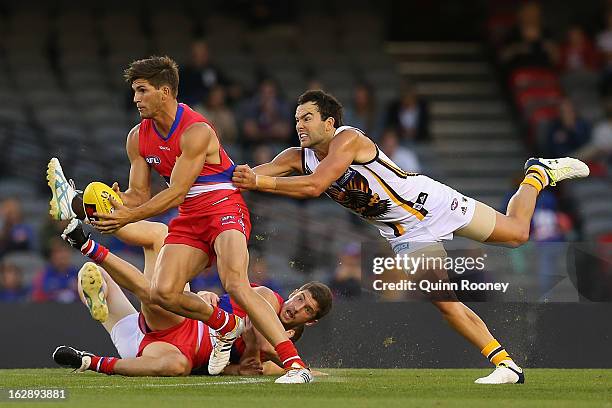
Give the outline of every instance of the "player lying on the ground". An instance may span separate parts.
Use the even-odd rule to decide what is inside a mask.
[[[256,190],[300,198],[316,197],[325,193],[335,201],[379,228],[381,235],[387,239],[396,254],[432,257],[445,257],[446,253],[440,241],[452,239],[453,233],[479,242],[500,243],[516,247],[529,240],[530,224],[539,191],[563,180],[588,176],[590,169],[581,161],[571,158],[549,159],[529,159],[525,165],[525,177],[518,190],[510,201],[505,215],[426,176],[406,172],[394,164],[361,130],[342,124],[342,106],[333,96],[322,91],[308,91],[299,97],[295,118],[301,148],[286,149],[270,162],[251,169],[247,165],[237,166],[233,178],[234,185],[244,189]],[[487,377],[477,379],[476,383],[524,383],[524,374],[497,340],[493,338],[484,322],[470,309],[460,302],[431,299],[450,325],[482,352],[497,368]]]
[[[100,321],[108,332],[121,357],[101,357],[66,346],[59,346],[52,356],[58,364],[74,368],[79,371],[90,370],[111,374],[119,374],[129,376],[174,376],[187,375],[193,372],[207,373],[208,360],[215,350],[213,346],[217,339],[216,332],[202,322],[177,315],[151,303],[148,296],[148,282],[165,236],[166,225],[143,221],[125,226],[116,233],[117,237],[128,244],[142,246],[145,254],[144,275],[132,265],[109,252],[102,260],[90,249],[101,246],[84,234],[80,221],[72,220],[63,234],[64,239],[100,265],[90,262],[86,263],[79,272],[79,291],[93,318]],[[251,325],[244,311],[227,294],[220,297],[204,291],[201,295],[207,302],[245,319],[247,328],[241,337],[233,345],[233,364],[225,368],[224,373],[238,375],[271,374],[283,374],[282,364],[273,348]],[[265,287],[254,287],[255,291],[265,299],[277,314],[286,329],[289,337],[299,338],[305,326],[312,324],[329,312],[331,305],[331,293],[325,284],[310,282],[293,292],[286,302],[280,295]],[[122,292],[120,286],[134,293],[141,302],[141,314],[137,312]]]

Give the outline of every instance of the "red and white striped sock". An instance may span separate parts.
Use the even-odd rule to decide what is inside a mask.
[[[109,250],[104,246],[98,243],[89,237],[81,249],[82,254],[88,257],[98,264],[102,263],[106,258],[109,252]]]
[[[213,329],[217,331],[222,335],[224,335],[232,331],[236,326],[236,319],[235,315],[228,313],[224,310],[220,308],[215,306],[212,314],[210,318],[204,323]]]
[[[295,368],[306,368],[307,366],[302,360],[298,354],[297,350],[291,340],[287,340],[280,343],[275,346],[275,349],[283,365],[283,368],[287,370]]]
[[[114,357],[107,357],[91,356],[91,363],[88,370],[90,370],[109,375],[114,375],[114,365],[121,359]]]

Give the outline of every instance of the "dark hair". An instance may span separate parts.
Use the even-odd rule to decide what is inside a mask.
[[[320,90],[308,90],[298,98],[298,104],[301,105],[312,101],[317,107],[320,113],[322,120],[325,120],[331,116],[334,120],[334,127],[338,128],[343,125],[342,117],[343,113],[343,108],[340,102],[332,95]]]
[[[319,319],[323,317],[328,314],[332,307],[332,293],[329,287],[321,282],[314,281],[305,284],[297,290],[299,291],[303,291],[307,290],[313,298],[317,303],[319,309],[316,315],[315,314],[315,319]]]
[[[129,66],[124,72],[124,78],[130,85],[135,81],[139,79],[143,79],[148,81],[153,86],[157,89],[164,85],[169,86],[174,97],[178,96],[178,88],[179,80],[178,65],[174,60],[167,56],[150,56],[152,57],[131,62]]]

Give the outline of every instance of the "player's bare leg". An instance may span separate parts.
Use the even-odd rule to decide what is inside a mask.
[[[113,357],[102,357],[66,346],[58,346],[53,354],[54,361],[60,365],[73,368],[78,372],[89,370],[111,375],[116,374],[127,376],[185,376],[190,374],[192,366],[188,359],[180,352],[178,348],[170,344],[161,342],[156,342],[148,345],[143,351],[140,357],[121,359]]]
[[[449,325],[481,351],[490,341],[494,339],[484,322],[468,307],[462,303],[457,301],[433,301],[432,303],[437,307],[442,314],[443,318],[447,321]]]
[[[531,159],[525,165],[526,176],[515,195],[511,198],[505,216],[485,205],[477,202],[474,216],[469,225],[460,230],[456,231],[457,235],[483,242],[496,243],[516,247],[528,242],[530,226],[539,192],[544,188],[566,179],[587,177],[589,173],[588,167],[579,160],[570,158],[552,159]],[[450,325],[479,349],[497,367],[495,371],[487,377],[480,378],[475,381],[482,384],[519,383],[524,382],[524,375],[521,369],[514,363],[500,343],[495,340],[482,320],[466,306],[458,302],[434,302]]]
[[[511,199],[505,215],[500,213],[481,203],[477,203],[474,219],[471,224],[456,232],[457,235],[483,242],[497,243],[513,247],[517,247],[528,241],[531,220],[533,216],[538,195],[541,190],[550,185],[555,186],[557,182],[568,179],[588,177],[589,173],[588,166],[579,160],[571,158],[547,159],[540,159],[530,158],[525,165],[526,176],[515,194]]]
[[[109,334],[112,330],[112,329],[120,320],[129,315],[136,313],[138,312],[136,310],[127,298],[121,289],[101,267],[99,270],[104,282],[103,294],[108,308],[108,317],[102,324]],[[79,295],[82,302],[87,306],[87,302],[82,291],[81,279],[79,277],[78,282]]]
[[[114,373],[126,376],[185,376],[190,374],[192,367],[187,358],[182,354],[178,348],[173,345],[162,342],[157,342],[149,344],[145,347],[140,357],[125,359],[121,359],[114,365]]]
[[[248,274],[249,255],[245,236],[237,230],[229,230],[221,233],[215,241],[215,251],[217,255],[217,264],[221,281],[225,290],[246,311],[254,325],[271,344],[275,345],[288,339],[285,330],[271,305],[262,297],[256,293],[250,285]]]
[[[167,311],[160,307],[150,302],[150,280],[134,266],[109,252],[106,256],[98,261],[99,265],[105,268],[106,272],[102,272],[95,263],[89,262],[84,265],[79,274],[79,283],[90,301],[85,304],[92,304],[91,299],[95,299],[99,292],[96,288],[106,285],[120,286],[135,294],[141,303],[141,310],[150,328],[154,330],[162,330],[180,323],[183,318]],[[144,245],[145,267],[145,274],[151,275],[159,252],[159,248],[163,241],[154,232],[165,233],[166,227],[162,224],[145,222],[126,226],[118,236],[127,243]],[[71,244],[80,250],[84,246],[99,246],[85,235],[81,225],[77,220],[73,220],[65,230],[64,235]],[[93,289],[87,289],[91,282],[94,282]],[[111,329],[115,324],[110,324]],[[109,276],[105,277],[107,271]]]
[[[194,294],[183,290],[186,283],[192,279],[203,270],[208,263],[208,256],[205,252],[187,245],[175,244],[167,244],[162,249],[156,263],[154,275],[151,284],[151,297],[152,301],[167,310],[185,317],[206,322],[211,316],[214,308]]]
[[[302,383],[312,381],[312,376],[310,372],[305,366],[289,338],[276,313],[269,303],[262,297],[256,293],[250,285],[248,277],[248,269],[249,257],[246,239],[243,233],[237,230],[228,230],[223,232],[216,238],[214,246],[217,257],[217,264],[220,278],[225,289],[236,302],[245,310],[253,324],[259,331],[275,348],[288,373],[276,382],[291,383]],[[229,349],[218,359],[229,360]],[[214,353],[208,366],[213,363]]]
[[[219,333],[218,341],[215,343],[208,367],[209,374],[214,375],[220,374],[228,363],[232,344],[240,335],[245,327],[242,319],[225,311],[217,306],[211,306],[198,296],[190,292],[183,292],[183,285],[201,272],[209,262],[208,256],[205,252],[187,245],[177,244],[169,244],[164,246],[160,254],[151,286],[152,301],[168,310],[180,315],[204,322]],[[222,267],[218,264],[220,272]]]

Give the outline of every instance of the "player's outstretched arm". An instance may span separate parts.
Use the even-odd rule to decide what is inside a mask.
[[[328,155],[321,161],[319,165],[311,175],[284,177],[275,177],[257,174],[247,165],[237,166],[232,179],[237,187],[250,190],[255,190],[283,195],[295,198],[310,198],[319,196],[336,180],[342,176],[356,157],[359,149],[358,136],[355,132],[341,132],[330,142]]]
[[[297,147],[291,147],[286,149],[277,155],[271,162],[262,164],[253,168],[253,172],[257,175],[262,176],[267,176],[282,177],[291,175],[293,173],[302,173],[302,166],[301,149]]]
[[[182,135],[180,145],[182,154],[178,157],[171,175],[169,187],[138,207],[132,209],[113,201],[115,211],[111,214],[95,214],[101,221],[91,222],[100,232],[111,233],[127,224],[142,220],[162,213],[169,209],[180,205],[184,200],[189,190],[202,170],[210,145],[212,130],[208,125],[201,123],[192,126]]]

